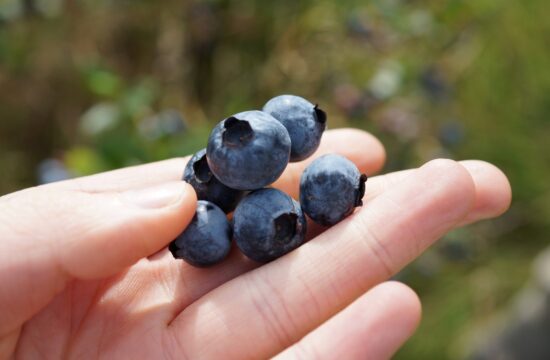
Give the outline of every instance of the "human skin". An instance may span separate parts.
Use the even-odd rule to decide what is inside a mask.
[[[310,225],[310,241],[282,258],[262,266],[247,259],[234,249],[227,260],[212,268],[199,269],[172,258],[166,247],[189,223],[196,207],[196,197],[191,187],[178,179],[189,158],[179,158],[29,189],[0,197],[0,358],[30,359],[91,358],[125,358],[232,359],[277,357],[281,359],[304,358],[388,359],[412,335],[420,319],[421,307],[417,296],[405,285],[387,280],[453,228],[501,215],[509,206],[511,199],[510,185],[504,174],[491,164],[479,161],[434,160],[420,168],[369,178],[363,207],[329,230]],[[373,174],[382,168],[385,158],[384,148],[373,136],[359,130],[342,129],[328,131],[314,158],[326,153],[339,153],[351,159],[362,173]],[[274,186],[297,198],[300,173],[310,160],[292,164]]]

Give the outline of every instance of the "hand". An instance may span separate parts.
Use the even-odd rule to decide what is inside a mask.
[[[478,161],[455,162],[450,160],[435,160],[417,169],[370,178],[364,207],[336,226],[323,232],[312,226],[312,240],[283,258],[260,267],[234,250],[227,261],[211,269],[197,269],[173,259],[164,247],[186,227],[196,207],[195,191],[179,179],[187,159],[175,159],[29,189],[0,198],[0,357],[59,359],[64,358],[214,358],[263,358],[276,355],[280,358],[355,358],[384,359],[390,357],[414,331],[420,318],[420,303],[414,292],[402,284],[386,281],[444,234],[456,227],[499,215],[509,207],[511,193],[507,178],[492,165]],[[353,160],[362,171],[371,174],[382,168],[385,155],[380,142],[362,131],[341,129],[327,132],[318,153],[337,152]],[[299,175],[307,163],[297,163],[290,166],[275,186],[293,195],[297,195]]]

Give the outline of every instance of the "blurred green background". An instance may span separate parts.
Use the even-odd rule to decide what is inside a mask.
[[[160,2],[137,0],[0,0],[0,194],[46,182],[190,153],[203,147],[211,126],[233,112],[260,107],[271,97],[285,92],[301,95],[322,105],[329,114],[330,127],[352,126],[369,130],[384,141],[389,155],[385,171],[415,167],[435,157],[478,158],[495,163],[508,174],[514,189],[514,203],[510,212],[500,219],[455,231],[398,276],[418,292],[424,304],[424,318],[418,333],[395,358],[400,359],[462,359],[471,352],[473,334],[508,306],[513,296],[530,277],[532,258],[547,245],[550,221],[550,28],[547,0],[476,0],[293,1],[168,0]]]

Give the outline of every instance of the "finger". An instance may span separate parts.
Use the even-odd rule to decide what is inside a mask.
[[[320,147],[314,155],[306,161],[289,164],[283,175],[274,185],[296,197],[301,173],[304,168],[316,158],[326,153],[337,153],[347,157],[354,162],[362,172],[375,173],[381,169],[385,160],[385,151],[380,142],[373,136],[363,131],[354,129],[338,129],[327,131],[323,137]],[[56,183],[47,186],[52,186],[66,188],[88,192],[122,191],[134,188],[140,188],[168,181],[176,181],[182,178],[184,168],[190,157],[184,157],[121,169],[99,174]]]
[[[501,215],[509,209],[511,203],[512,195],[511,185],[505,174],[498,168],[492,164],[484,161],[474,160],[468,160],[459,162],[469,173],[473,180],[476,190],[475,199],[475,203],[473,207],[466,218],[462,221],[461,225],[465,225],[473,222],[496,217]],[[368,182],[364,199],[364,202],[367,203],[386,191],[390,190],[399,183],[406,180],[415,173],[419,169],[411,169],[373,177]]]
[[[13,194],[9,197],[0,199],[0,232],[3,238],[0,244],[0,303],[5,311],[0,312],[0,336],[14,329],[49,302],[72,278],[87,279],[109,276],[164,247],[179,234],[191,219],[195,211],[196,199],[193,189],[185,182],[172,182],[160,186],[118,193],[89,193],[45,187],[32,189]]]
[[[512,199],[512,191],[510,183],[505,174],[497,167],[487,162],[476,160],[469,160],[460,162],[469,172],[474,180],[476,191],[476,201],[473,209],[461,223],[461,225],[466,225],[480,220],[493,218],[501,215],[509,209]]]
[[[344,156],[353,161],[362,173],[372,174],[378,172],[383,167],[386,156],[384,148],[378,139],[366,132],[355,129],[335,129],[327,132],[323,138],[322,144],[313,156],[302,162],[289,164],[283,175],[273,186],[287,193],[292,197],[297,198],[299,191],[300,178],[303,171],[307,166],[317,158],[325,154],[332,153],[336,153]]]
[[[451,160],[437,160],[429,163],[393,189],[376,198],[350,217],[283,258],[247,273],[217,288],[185,309],[172,323],[172,330],[184,340],[189,351],[212,357],[222,356],[221,349],[227,349],[233,344],[253,341],[251,350],[246,356],[266,357],[275,354],[293,343],[373,286],[387,279],[416,257],[431,244],[465,218],[474,204],[475,188],[471,177],[464,167]],[[237,349],[228,357],[237,357],[245,355]],[[206,347],[207,342],[216,345]],[[204,324],[196,328],[197,323]]]
[[[459,161],[459,163],[471,174],[476,190],[475,199],[475,203],[468,215],[458,226],[463,226],[481,220],[497,217],[507,211],[510,206],[511,202],[512,193],[510,184],[505,174],[495,166],[487,162],[477,160]],[[362,201],[366,204],[373,200],[385,192],[390,190],[416,173],[420,169],[409,169],[369,178],[366,186],[365,195]],[[327,229],[327,228],[309,221],[308,226],[308,238],[312,238],[318,235]]]
[[[103,192],[119,192],[132,189],[148,187],[166,182],[177,181],[182,179],[184,169],[189,159],[188,155],[187,157],[176,158],[147,164],[134,166],[110,171],[102,173],[59,182],[46,185],[48,187],[53,187],[81,191],[90,193]]]
[[[21,332],[21,328],[17,328],[19,329],[14,330],[10,333],[0,336],[0,359],[9,359],[13,358],[13,355],[17,346],[17,343]]]
[[[386,282],[375,287],[312,332],[277,356],[276,360],[293,359],[370,359],[376,360],[389,359],[414,332],[419,323],[421,315],[421,306],[418,297],[409,287],[397,282]]]

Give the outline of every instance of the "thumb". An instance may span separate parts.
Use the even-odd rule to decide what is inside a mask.
[[[194,191],[188,184],[179,181],[166,183],[148,188],[118,192],[92,193],[51,186],[38,187],[15,193],[0,199],[0,233],[2,237],[0,244],[0,303],[3,310],[0,314],[0,338],[6,331],[13,330],[42,308],[73,279],[90,279],[104,277],[117,273],[140,259],[156,252],[165,246],[185,228],[195,212],[196,198]]]

